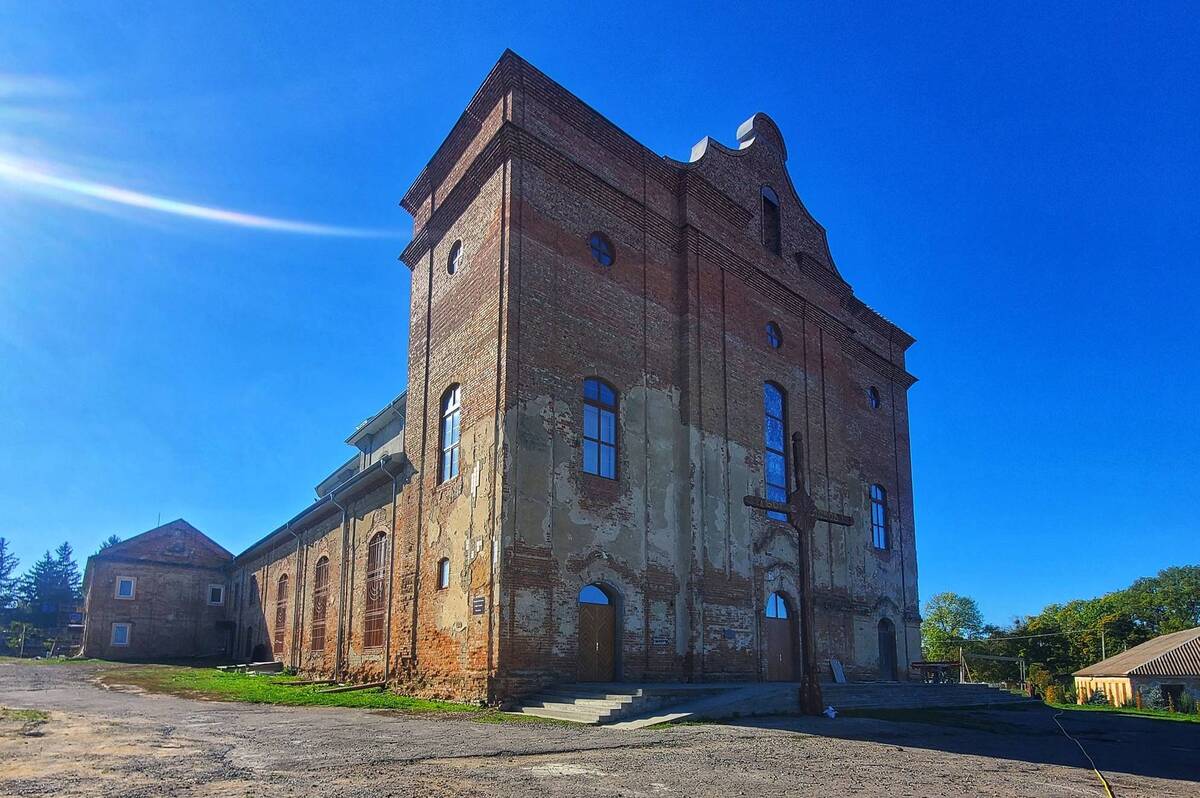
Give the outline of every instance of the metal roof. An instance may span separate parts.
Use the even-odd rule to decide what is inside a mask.
[[[1107,659],[1074,672],[1074,676],[1125,676],[1130,675],[1200,677],[1200,626],[1190,629],[1160,636]]]

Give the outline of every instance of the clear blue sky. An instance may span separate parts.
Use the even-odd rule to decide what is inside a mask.
[[[1085,4],[1048,13],[1029,3],[1010,10],[805,6],[788,13],[724,4],[705,10],[546,11],[507,4],[499,15],[477,8],[354,4],[323,14],[318,4],[34,3],[0,2],[0,517],[24,564],[65,538],[86,555],[109,533],[127,536],[181,515],[236,551],[309,503],[313,485],[352,453],[342,439],[406,385],[407,272],[397,261],[411,224],[397,202],[505,47],[513,48],[657,152],[680,158],[706,133],[730,144],[736,126],[756,110],[771,113],[787,137],[793,179],[810,209],[826,227],[835,262],[863,299],[917,336],[909,368],[922,379],[910,392],[921,595],[950,589],[977,597],[989,621],[1001,622],[1051,602],[1106,592],[1168,565],[1200,562],[1194,495],[1200,450],[1200,338],[1197,334],[1200,186],[1198,16],[1184,4]],[[256,215],[208,218],[214,209]],[[156,196],[201,207],[163,205]]]

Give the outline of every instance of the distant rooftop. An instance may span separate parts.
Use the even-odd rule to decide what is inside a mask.
[[[1074,672],[1075,676],[1095,677],[1136,675],[1141,676],[1183,676],[1200,677],[1200,626],[1190,629],[1160,636],[1092,665]]]

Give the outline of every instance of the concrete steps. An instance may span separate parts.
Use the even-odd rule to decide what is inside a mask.
[[[721,689],[694,685],[628,686],[622,690],[620,685],[563,684],[549,688],[538,694],[524,699],[513,711],[517,713],[593,725],[614,723],[625,718],[642,715],[668,705],[709,695]]]
[[[839,710],[864,708],[891,709],[934,707],[981,706],[1029,702],[1028,698],[982,684],[868,683],[822,684],[823,703]]]

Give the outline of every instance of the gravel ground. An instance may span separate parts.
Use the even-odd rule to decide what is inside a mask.
[[[0,664],[0,706],[49,710],[50,721],[34,727],[0,723],[0,795],[7,796],[390,796],[767,796],[784,794],[832,796],[1103,796],[1100,785],[1075,745],[1058,733],[1049,710],[1038,708],[970,715],[970,723],[995,721],[991,731],[922,723],[897,723],[866,719],[770,718],[725,725],[689,725],[630,732],[546,724],[489,724],[463,717],[402,715],[394,712],[330,708],[293,708],[200,701],[99,688],[95,665]],[[1063,722],[1085,745],[1121,796],[1200,796],[1200,725],[1071,712]]]

